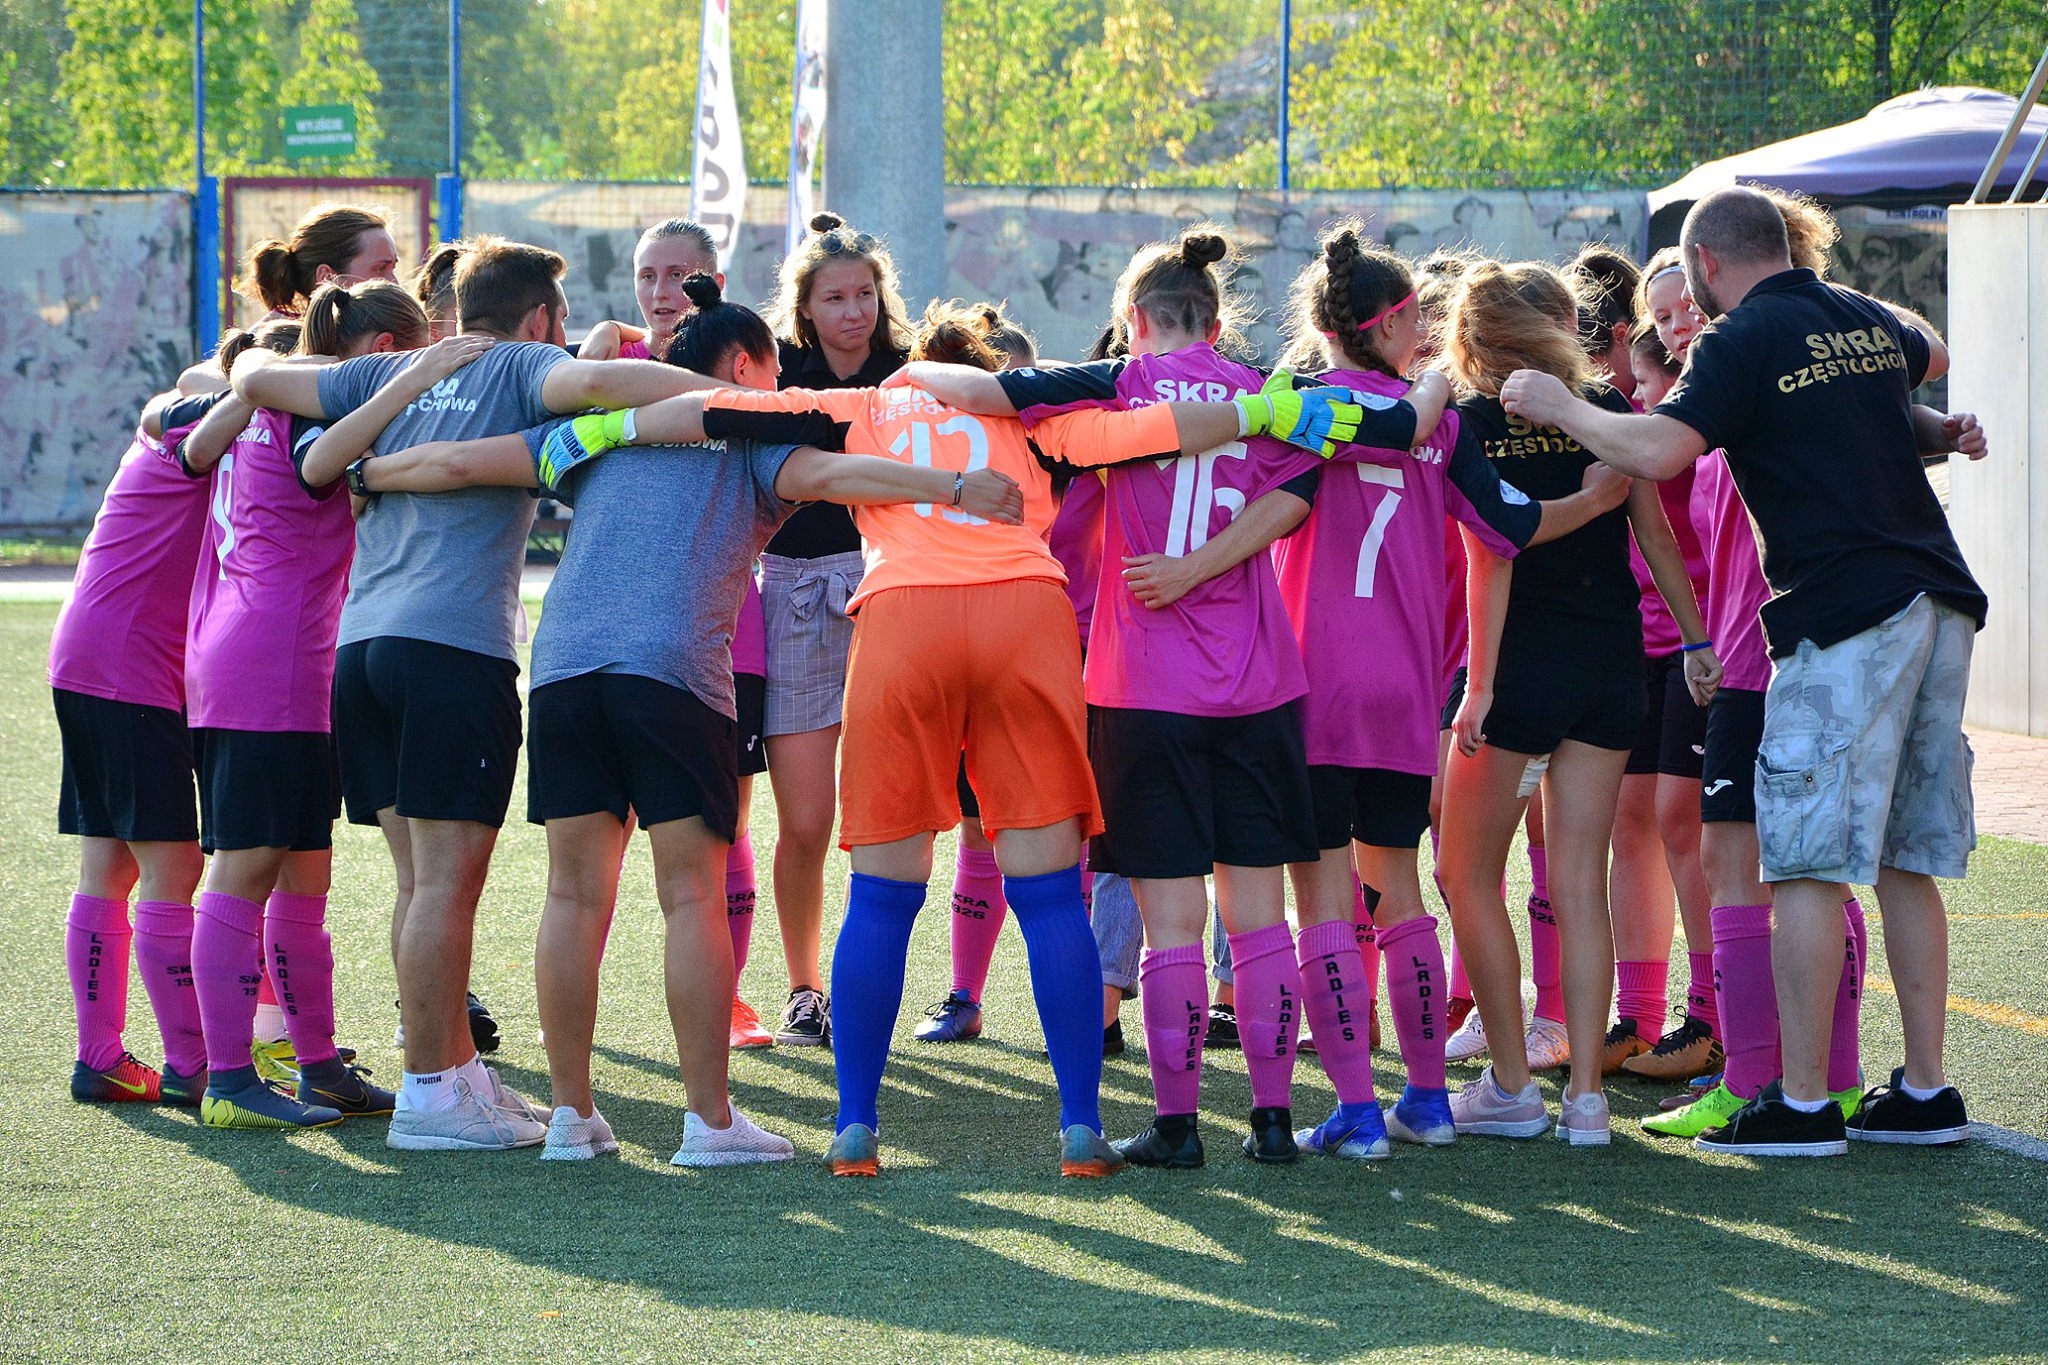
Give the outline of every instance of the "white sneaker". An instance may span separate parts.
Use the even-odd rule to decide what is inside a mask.
[[[1445,1061],[1454,1063],[1473,1060],[1486,1055],[1489,1050],[1483,1023],[1478,1010],[1474,1008],[1468,1015],[1464,1022],[1445,1043]]]
[[[401,1101],[386,1132],[386,1146],[401,1150],[432,1151],[495,1151],[529,1147],[544,1142],[548,1127],[538,1121],[505,1108],[477,1092],[466,1078],[458,1076],[453,1082],[458,1099],[453,1108],[431,1111],[409,1108]]]
[[[762,1130],[733,1105],[729,1105],[730,1124],[724,1129],[713,1128],[692,1112],[686,1113],[684,1138],[670,1164],[687,1167],[712,1167],[785,1161],[795,1158],[795,1148],[789,1140]]]
[[[1564,1025],[1547,1018],[1537,1017],[1530,1022],[1526,1036],[1527,1065],[1533,1071],[1548,1070],[1566,1066],[1570,1059],[1569,1041]]]
[[[1575,1147],[1609,1145],[1611,1141],[1611,1126],[1609,1106],[1604,1093],[1595,1091],[1573,1098],[1567,1097],[1563,1103],[1555,1129],[1558,1138]]]
[[[583,1117],[569,1106],[555,1108],[546,1132],[546,1140],[541,1159],[555,1161],[582,1161],[618,1152],[619,1148],[610,1125],[594,1106],[592,1116]]]
[[[498,1107],[513,1115],[545,1127],[552,1122],[552,1114],[549,1109],[533,1104],[503,1082],[495,1068],[485,1065],[480,1067],[491,1088],[491,1100]]]

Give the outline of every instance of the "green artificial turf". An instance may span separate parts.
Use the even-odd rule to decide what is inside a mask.
[[[947,988],[945,915],[928,909],[914,941],[907,1008],[884,1092],[884,1177],[835,1182],[818,1165],[834,1111],[830,1055],[785,1048],[734,1059],[736,1100],[801,1149],[791,1166],[698,1173],[668,1167],[683,1115],[659,984],[658,924],[642,840],[628,869],[604,977],[596,1087],[625,1149],[618,1161],[544,1166],[533,1153],[457,1156],[390,1152],[373,1122],[295,1136],[201,1130],[187,1110],[76,1106],[66,1093],[73,1033],[60,944],[77,851],[52,831],[58,748],[42,671],[54,607],[0,605],[0,1029],[0,1360],[301,1361],[1489,1360],[2036,1361],[2048,1354],[2048,1166],[1980,1145],[1950,1152],[1855,1148],[1845,1161],[1763,1163],[1709,1158],[1636,1129],[1660,1092],[1634,1083],[1614,1087],[1615,1146],[1602,1152],[1474,1140],[1373,1164],[1256,1168],[1233,1151],[1249,1096],[1241,1057],[1211,1057],[1203,1093],[1211,1164],[1200,1172],[1064,1182],[1056,1175],[1053,1094],[1013,932],[998,950],[983,1042],[940,1049],[910,1043],[909,1023]],[[1954,887],[1954,994],[2008,1013],[1951,1020],[1950,1063],[1978,1118],[2048,1133],[2046,849],[1988,840],[1969,882]],[[531,1095],[547,1094],[530,978],[545,866],[539,830],[508,825],[481,913],[473,983],[504,1023],[503,1074]],[[386,1083],[398,1079],[386,930],[391,869],[373,832],[340,830],[332,911],[343,1036]],[[1133,1132],[1149,1114],[1147,1073],[1138,1047],[1106,1069],[1105,1118],[1112,1134]],[[784,995],[779,944],[766,890],[744,992],[769,1016]],[[1892,1001],[1874,990],[1865,1017],[1866,1066],[1879,1079],[1899,1055]],[[1326,1081],[1305,1060],[1295,1098],[1304,1122],[1331,1103]],[[131,994],[131,1043],[152,1062],[158,1046],[140,987]],[[774,818],[765,794],[753,814],[765,874]],[[1402,1080],[1392,1049],[1376,1056],[1383,1094]],[[834,859],[828,942],[846,869]]]

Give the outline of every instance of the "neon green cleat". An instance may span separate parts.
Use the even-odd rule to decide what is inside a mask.
[[[1853,1118],[1861,1111],[1864,1093],[1859,1086],[1853,1086],[1847,1089],[1830,1092],[1830,1096],[1841,1108],[1845,1121]]]
[[[1691,1103],[1678,1109],[1645,1117],[1640,1122],[1646,1131],[1661,1135],[1689,1139],[1711,1130],[1725,1126],[1736,1112],[1747,1102],[1728,1089],[1725,1083],[1719,1083]]]
[[[288,1037],[266,1042],[260,1041],[251,1044],[251,1059],[260,1080],[295,1089],[300,1081],[300,1072],[294,1045]]]

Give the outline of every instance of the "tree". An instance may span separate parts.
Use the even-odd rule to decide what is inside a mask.
[[[362,56],[357,29],[358,21],[355,0],[312,0],[300,32],[297,66],[278,92],[279,106],[346,105],[354,108],[357,122],[356,156],[323,162],[322,173],[336,175],[375,175],[382,169],[377,153],[381,135],[377,99],[383,85],[376,71]]]
[[[64,173],[63,156],[69,135],[61,108],[54,99],[59,77],[59,56],[69,38],[58,4],[29,0],[0,0],[0,185],[47,185]]]

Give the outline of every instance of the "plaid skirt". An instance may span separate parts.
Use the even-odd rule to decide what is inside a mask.
[[[858,551],[812,559],[793,559],[763,554],[760,587],[766,642],[766,698],[764,735],[770,737],[825,729],[841,722],[853,623],[846,609],[864,574],[864,558]]]

